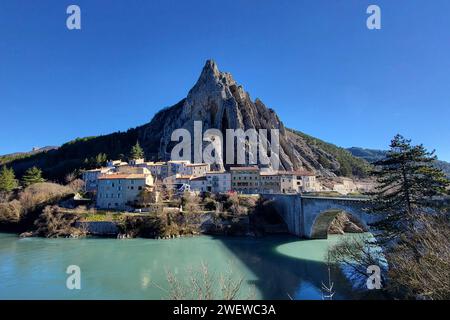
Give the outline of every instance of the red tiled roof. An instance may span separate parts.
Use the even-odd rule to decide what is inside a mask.
[[[144,179],[149,175],[143,174],[105,174],[107,175],[102,175],[97,179],[102,180],[107,180],[126,179]]]

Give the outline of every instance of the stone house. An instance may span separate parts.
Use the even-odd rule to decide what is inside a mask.
[[[181,169],[181,173],[184,175],[199,176],[204,176],[210,169],[210,165],[206,163],[195,163],[191,164],[187,164]]]
[[[254,194],[259,193],[259,168],[256,166],[251,166],[247,167],[230,167],[232,183],[231,189],[239,193],[250,194]]]
[[[280,193],[280,175],[277,174],[277,172],[261,172],[260,175],[260,184],[259,189],[260,193]]]

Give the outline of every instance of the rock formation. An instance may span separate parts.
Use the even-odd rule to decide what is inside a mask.
[[[339,167],[339,163],[333,156],[320,148],[308,144],[306,140],[297,134],[286,129],[274,110],[267,108],[261,100],[257,99],[253,101],[244,88],[235,81],[230,73],[220,72],[215,62],[208,59],[197,82],[185,98],[174,106],[164,109],[155,115],[151,122],[139,128],[139,139],[147,154],[157,160],[169,160],[171,150],[176,143],[171,141],[171,134],[175,129],[184,128],[190,131],[193,137],[194,121],[202,121],[203,131],[211,128],[220,130],[225,138],[225,129],[268,129],[278,129],[280,134],[280,148],[279,152],[280,164],[280,170],[295,170],[304,169],[315,171],[319,174],[327,176],[336,176],[331,169]],[[330,164],[328,168],[323,167],[319,160],[320,158],[325,159]]]

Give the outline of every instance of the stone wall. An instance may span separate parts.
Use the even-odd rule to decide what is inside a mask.
[[[100,236],[114,236],[118,234],[119,230],[116,223],[115,222],[103,221],[94,221],[90,222],[77,222],[76,227],[81,227],[86,229],[90,234]]]

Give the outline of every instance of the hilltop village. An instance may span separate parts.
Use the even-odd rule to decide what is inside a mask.
[[[186,160],[178,160],[163,162],[146,162],[142,157],[125,162],[120,160],[109,160],[104,167],[88,170],[83,173],[84,188],[86,193],[93,195],[98,209],[122,210],[129,210],[144,190],[151,192],[155,192],[157,197],[161,189],[169,189],[176,194],[187,192],[195,194],[210,193],[216,194],[233,193],[245,195],[272,194],[276,193],[291,194],[326,192],[334,191],[342,194],[355,193],[368,187],[362,183],[357,184],[347,178],[341,178],[339,183],[335,183],[328,187],[319,181],[314,173],[306,170],[292,171],[269,171],[253,166],[242,166],[230,167],[228,171],[212,171],[208,163],[192,163]]]

